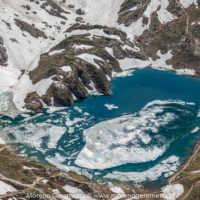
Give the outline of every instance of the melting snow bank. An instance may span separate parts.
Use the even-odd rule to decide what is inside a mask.
[[[168,185],[162,188],[163,196],[163,198],[164,196],[166,200],[175,200],[179,197],[184,193],[184,189],[183,185],[179,184],[175,184],[173,185]]]
[[[192,111],[187,108],[185,103],[181,101],[158,101],[158,100],[147,104],[142,110],[134,114],[126,115],[110,120],[102,122],[88,129],[84,130],[84,133],[86,144],[77,157],[75,163],[80,166],[91,169],[105,169],[114,167],[129,163],[140,163],[153,161],[163,154],[171,143],[182,136],[184,134],[173,134],[178,131],[177,122],[176,120],[181,120],[183,116],[184,118],[192,115]],[[170,129],[166,128],[170,126]]]
[[[156,180],[162,175],[166,176],[164,177],[168,177],[171,175],[178,169],[179,163],[179,158],[175,156],[172,156],[165,160],[164,160],[155,166],[154,167],[142,172],[121,172],[115,171],[106,175],[105,178],[112,179],[114,179],[124,181],[133,181],[138,183],[148,181],[146,180],[150,180],[152,181]]]

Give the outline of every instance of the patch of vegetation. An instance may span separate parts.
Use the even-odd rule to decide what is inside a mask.
[[[63,66],[68,63],[68,61],[66,57],[66,53],[64,52],[62,53],[50,56],[42,56],[38,67],[29,73],[31,79],[33,83],[34,84],[40,81],[40,80],[48,78],[57,73],[57,69],[62,66]]]

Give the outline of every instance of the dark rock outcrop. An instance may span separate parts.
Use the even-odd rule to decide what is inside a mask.
[[[8,60],[7,49],[3,46],[4,44],[3,38],[0,36],[0,65],[5,65],[5,64],[7,61]]]
[[[31,25],[24,21],[17,19],[15,19],[15,22],[18,27],[23,31],[27,32],[34,37],[37,38],[41,37],[46,39],[47,37],[44,32],[38,29],[32,25]]]
[[[27,109],[32,111],[36,113],[41,112],[43,107],[43,105],[42,105],[39,95],[35,92],[31,92],[33,93],[29,93],[26,98],[25,101],[26,104],[25,105]]]

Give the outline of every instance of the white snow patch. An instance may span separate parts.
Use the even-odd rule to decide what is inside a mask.
[[[70,66],[62,66],[61,69],[65,72],[71,72],[72,70]]]
[[[117,200],[122,198],[126,196],[126,195],[122,188],[115,186],[110,186],[110,190],[117,195],[115,196],[117,197],[112,198],[112,200]]]
[[[113,51],[113,49],[108,47],[105,47],[105,50],[113,57],[115,57]]]
[[[198,0],[180,0],[180,3],[186,8],[188,8],[190,5],[195,4],[197,6],[198,6],[197,1]]]
[[[17,190],[13,187],[1,181],[0,182],[0,195],[4,195],[8,193],[9,192],[16,192]]]
[[[179,69],[175,71],[178,73],[176,74],[183,75],[189,75],[194,76],[195,74],[195,70],[191,69]]]
[[[23,166],[23,169],[28,170],[37,169],[35,168],[25,166]]]
[[[169,4],[169,0],[160,0],[162,1],[158,0],[154,0],[158,3],[160,3],[161,7],[159,11],[156,13],[158,13],[158,17],[159,21],[163,24],[173,20],[177,18],[169,12],[168,13],[167,8]]]
[[[43,179],[41,182],[44,184],[45,184],[49,181],[47,179]]]
[[[99,67],[95,61],[94,60],[94,59],[98,60],[103,61],[103,59],[97,56],[91,54],[86,53],[76,56],[82,59],[83,59],[89,63],[90,63],[95,66],[99,69]]]
[[[0,145],[4,145],[5,143],[3,139],[1,137],[0,139]]]
[[[49,52],[49,56],[50,56],[54,55],[59,54],[65,51],[65,49],[60,49],[62,50],[56,50]]]
[[[89,49],[93,47],[93,46],[81,44],[82,45],[74,45],[74,48],[77,49]]]
[[[175,200],[179,197],[184,193],[184,189],[183,185],[179,184],[176,184],[172,185],[168,185],[162,188],[163,196],[164,197],[166,197],[163,199],[170,200]]]
[[[47,91],[50,86],[53,82],[52,77],[45,79],[44,79],[40,81],[34,85],[33,85],[31,80],[30,79],[28,74],[24,74],[22,78],[21,78],[19,82],[13,89],[14,97],[13,95],[13,100],[16,106],[19,110],[21,110],[25,111],[25,109],[23,108],[25,104],[24,101],[28,93],[34,92],[35,91],[37,92],[39,96],[45,95]]]
[[[124,70],[139,68],[142,69],[148,66],[152,66],[150,67],[161,70],[173,70],[172,66],[166,64],[166,61],[172,58],[172,56],[171,51],[169,51],[165,54],[164,55],[159,51],[158,50],[157,54],[160,58],[154,61],[150,58],[149,60],[145,60],[145,61],[137,59],[131,58],[126,58],[122,60],[119,60],[120,67]]]
[[[67,192],[70,193],[71,196],[76,199],[87,200],[95,200],[90,196],[86,195],[82,190],[75,187],[69,186],[70,185],[66,185],[62,188]]]

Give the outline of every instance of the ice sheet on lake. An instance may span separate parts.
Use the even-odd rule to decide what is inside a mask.
[[[176,114],[172,111],[167,111],[165,112],[170,104],[177,104],[184,105],[184,102],[162,101],[153,101],[146,105],[142,110],[137,113],[123,116],[110,120],[102,122],[84,131],[84,133],[86,144],[77,157],[75,163],[80,166],[91,169],[105,169],[114,167],[129,163],[140,163],[145,162],[152,161],[156,159],[163,154],[168,146],[165,136],[158,134],[158,130],[163,127],[167,125],[176,118]]]
[[[66,131],[66,128],[64,127],[51,125],[46,123],[37,123],[37,124],[25,122],[16,127],[6,127],[2,130],[5,136],[8,135],[13,136],[11,137],[15,139],[13,141],[9,139],[7,139],[11,142],[18,143],[22,142],[30,146],[35,148],[41,152],[45,152],[45,150],[42,146],[43,142],[47,142],[47,146],[49,149],[56,148],[58,142],[63,135]]]

